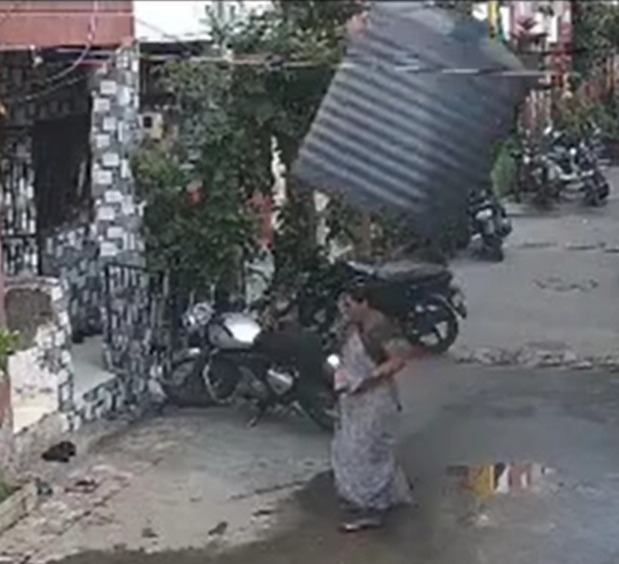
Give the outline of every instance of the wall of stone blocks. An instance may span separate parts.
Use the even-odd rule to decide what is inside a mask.
[[[69,428],[69,415],[73,409],[73,393],[74,377],[71,353],[71,327],[67,309],[68,299],[60,280],[38,277],[10,279],[6,280],[6,300],[7,324],[10,330],[20,332],[20,349],[8,359],[8,376],[10,383],[11,436],[10,452],[5,453],[5,460],[11,460],[10,467],[14,468],[17,461],[29,458],[32,453],[43,450]]]
[[[139,259],[141,247],[139,240],[140,212],[135,193],[135,186],[130,164],[132,153],[139,141],[139,52],[137,46],[120,47],[110,61],[94,72],[91,85],[92,99],[92,190],[95,212],[95,231],[102,261],[134,261]]]
[[[56,277],[63,283],[68,302],[68,311],[74,335],[81,335],[86,336],[101,332],[101,316],[102,298],[101,283],[98,260],[99,256],[99,248],[94,233],[94,228],[90,225],[86,225],[61,231],[46,239],[41,259],[43,275]]]
[[[55,90],[47,96],[35,99],[7,103],[8,112],[6,136],[0,164],[1,186],[4,208],[2,231],[3,256],[5,272],[10,276],[31,276],[39,274],[50,277],[59,277],[66,283],[69,294],[69,312],[75,329],[80,331],[95,323],[100,325],[98,283],[92,276],[93,263],[96,258],[96,245],[90,225],[80,226],[70,225],[60,228],[54,234],[46,234],[43,243],[37,232],[37,213],[35,201],[33,147],[33,129],[35,121],[89,113],[88,74],[74,73],[64,87]],[[0,52],[0,99],[14,100],[16,92],[39,91],[48,76],[56,74],[66,68],[66,62],[49,63],[33,67],[30,53],[25,51]]]
[[[73,371],[71,353],[71,335],[72,331],[68,310],[68,298],[64,287],[58,279],[52,278],[35,277],[31,278],[6,279],[6,300],[7,324],[9,329],[20,333],[22,341],[19,351],[10,357],[8,369],[12,388],[12,403],[14,415],[20,401],[26,401],[38,394],[49,394],[54,411],[68,411],[72,408],[73,392]]]

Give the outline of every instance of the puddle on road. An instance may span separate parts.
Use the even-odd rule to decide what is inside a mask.
[[[476,497],[484,499],[494,496],[522,493],[527,491],[539,492],[552,475],[557,474],[553,469],[536,463],[500,463],[477,465],[452,465],[448,467],[446,473],[447,477],[454,480],[456,489],[462,492],[472,493]]]

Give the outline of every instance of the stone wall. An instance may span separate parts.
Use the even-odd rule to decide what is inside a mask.
[[[83,226],[60,231],[56,234],[47,238],[42,255],[42,275],[59,278],[65,286],[68,299],[68,310],[74,335],[78,341],[80,337],[100,333],[101,329],[101,310],[102,302],[101,285],[98,261],[99,251],[92,225]]]
[[[95,212],[95,231],[102,261],[110,260],[133,261],[138,258],[141,247],[138,239],[140,215],[136,200],[135,187],[130,164],[131,155],[139,140],[139,52],[137,46],[126,46],[120,48],[110,60],[95,71],[92,82],[92,190]]]
[[[87,114],[89,110],[87,74],[77,74],[62,88],[56,88],[48,96],[14,101],[16,92],[40,91],[48,76],[56,74],[66,68],[66,62],[48,63],[33,67],[30,53],[26,51],[0,52],[0,99],[8,95],[7,128],[0,166],[1,188],[4,207],[4,221],[2,227],[2,242],[5,273],[10,276],[39,275],[60,278],[68,284],[71,320],[77,332],[85,331],[100,318],[98,314],[100,302],[92,275],[93,261],[96,257],[96,243],[92,236],[89,224],[79,227],[72,224],[57,227],[54,233],[41,234],[37,231],[38,213],[46,213],[37,209],[35,199],[33,134],[35,122],[39,121]]]
[[[93,158],[92,187],[95,210],[95,231],[99,248],[100,267],[103,271],[107,263],[141,264],[143,247],[139,235],[141,214],[130,164],[132,154],[140,140],[139,117],[139,51],[136,45],[121,47],[110,61],[94,73],[92,85],[92,154]],[[107,337],[105,355],[107,367],[119,376],[119,383],[105,392],[106,401],[121,404],[132,394],[130,390],[139,385],[138,396],[142,391],[142,365],[148,365],[148,359],[141,355],[128,354],[129,347],[119,343],[129,342],[143,351],[148,349],[149,319],[144,320],[145,327],[138,327],[145,305],[141,304],[135,307],[130,295],[143,290],[124,286],[140,276],[133,273],[117,284],[116,276],[107,282],[114,294],[110,301],[119,306],[112,318],[107,319],[105,309],[103,319],[104,333]],[[126,360],[122,369],[116,360],[120,357]],[[140,363],[140,370],[131,368],[136,362]],[[138,333],[145,333],[144,339],[135,337]]]
[[[73,373],[70,348],[71,327],[67,310],[68,301],[62,285],[57,279],[32,278],[7,279],[6,290],[6,302],[7,325],[10,330],[19,332],[20,344],[18,352],[9,358],[8,373],[11,383],[12,432],[14,436],[15,455],[17,459],[24,459],[32,449],[39,449],[52,439],[53,429],[59,433],[68,427],[70,414],[73,407]]]

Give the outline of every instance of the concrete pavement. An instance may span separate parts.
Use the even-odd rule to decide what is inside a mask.
[[[596,209],[586,208],[578,202],[562,204],[550,213],[538,213],[528,209],[513,218],[514,231],[507,241],[506,260],[499,264],[489,264],[465,258],[455,261],[455,269],[464,286],[470,311],[470,319],[463,323],[461,334],[453,350],[454,355],[465,360],[527,365],[559,364],[584,367],[590,364],[619,368],[619,200],[618,196],[619,172],[613,169],[608,173],[615,187],[607,206]]]
[[[306,422],[285,414],[274,415],[255,429],[246,429],[247,415],[236,411],[173,412],[143,423],[76,464],[83,469],[76,477],[100,474],[102,495],[108,481],[123,475],[123,488],[100,501],[97,493],[64,494],[54,498],[53,514],[60,516],[67,498],[78,497],[86,507],[84,516],[71,523],[44,524],[40,513],[29,518],[2,540],[1,548],[19,562],[30,546],[30,564],[56,559],[63,564],[150,564],[174,561],[184,564],[211,562],[301,563],[320,559],[328,563],[392,563],[481,564],[499,559],[506,564],[545,562],[611,564],[619,554],[619,526],[615,517],[619,507],[619,450],[616,439],[619,429],[619,375],[583,372],[530,371],[454,365],[444,360],[423,363],[403,380],[405,411],[402,423],[401,454],[408,472],[415,482],[419,507],[396,516],[386,531],[359,537],[343,537],[336,532],[337,514],[327,470],[328,439]],[[530,490],[524,485],[512,494],[474,496],[453,475],[453,466],[490,464],[514,464],[522,468],[533,462],[548,470]],[[104,461],[107,469],[85,472]]]
[[[254,429],[246,428],[250,415],[236,410],[173,411],[146,420],[102,443],[70,465],[44,471],[56,492],[40,509],[0,539],[0,562],[39,564],[55,561],[65,564],[115,564],[204,563],[305,564],[319,559],[329,564],[450,564],[523,563],[612,564],[619,561],[619,445],[619,376],[611,361],[608,369],[567,372],[550,368],[541,371],[519,365],[507,368],[459,364],[448,358],[422,362],[403,378],[404,411],[400,449],[407,471],[415,483],[419,507],[398,515],[384,532],[346,538],[336,533],[337,513],[327,472],[329,440],[310,423],[290,414],[273,414]],[[569,204],[547,217],[517,216],[505,263],[494,265],[462,259],[455,265],[466,290],[471,312],[457,344],[456,357],[481,363],[564,364],[585,368],[611,360],[619,350],[619,201],[615,198],[602,210],[587,210]],[[490,485],[508,493],[492,495],[480,484],[489,463],[500,476]],[[460,483],[467,472],[478,477],[475,492]]]

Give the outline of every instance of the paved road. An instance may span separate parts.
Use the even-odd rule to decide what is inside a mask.
[[[570,563],[613,564],[619,561],[619,442],[619,374],[608,371],[575,372],[466,366],[445,359],[423,363],[404,379],[405,410],[400,448],[408,473],[415,482],[419,507],[398,516],[385,532],[346,539],[336,532],[337,515],[328,475],[328,438],[294,416],[275,415],[251,430],[245,427],[250,415],[236,411],[172,412],[145,422],[101,444],[96,452],[54,472],[55,496],[37,512],[1,539],[0,552],[11,562],[79,564],[240,563],[307,563],[320,559],[327,564],[406,564]],[[569,205],[550,217],[518,217],[505,263],[497,266],[463,260],[456,266],[465,284],[471,312],[458,345],[462,348],[540,349],[569,350],[582,357],[611,355],[619,353],[619,254],[619,200],[613,198],[606,209],[590,211]],[[498,495],[475,495],[461,484],[466,471],[483,476],[483,464],[497,464],[499,490],[520,485],[520,491]],[[94,478],[98,486],[94,492],[63,492],[81,478]],[[523,475],[532,476],[536,487],[523,487]]]
[[[48,523],[46,531],[36,516],[2,542],[3,551],[37,541],[41,550],[30,562],[42,562],[56,555],[63,564],[156,564],[173,561],[183,564],[209,563],[306,563],[319,559],[329,564],[401,563],[476,564],[497,561],[507,564],[545,562],[612,564],[619,556],[619,471],[619,375],[454,366],[443,360],[422,364],[404,382],[406,411],[402,427],[401,455],[416,486],[419,507],[398,515],[384,532],[357,537],[344,537],[336,532],[337,514],[327,473],[327,438],[293,416],[277,415],[252,430],[245,428],[246,415],[238,412],[175,412],[147,422],[102,446],[96,457],[82,462],[88,466],[101,461],[126,477],[125,487],[114,495],[90,505],[86,516],[72,526]],[[474,495],[454,474],[454,467],[490,464],[521,465],[512,472],[512,488],[516,487],[515,471],[538,478],[531,489],[490,496]],[[56,516],[66,511],[59,500],[52,508]],[[72,494],[88,502],[89,494]],[[503,477],[498,487],[507,487]]]
[[[514,353],[520,351],[566,351],[579,358],[615,356],[619,360],[619,218],[619,170],[613,169],[608,173],[615,187],[608,205],[598,209],[586,208],[576,202],[562,205],[549,214],[527,213],[514,218],[514,231],[507,242],[505,263],[491,265],[465,258],[456,262],[455,267],[464,285],[471,314],[470,319],[464,326],[456,347],[459,351],[486,349],[504,350]]]

